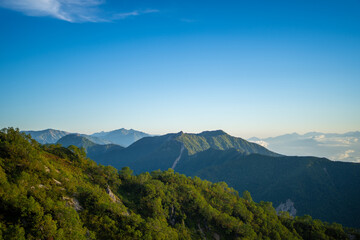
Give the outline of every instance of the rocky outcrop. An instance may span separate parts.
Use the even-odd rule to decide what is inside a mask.
[[[44,165],[45,172],[48,172],[46,173],[50,172],[50,170],[47,166]]]
[[[83,210],[82,209],[82,207],[79,202],[75,197],[72,198],[64,196],[61,198],[66,201],[67,205],[71,206],[72,207],[77,211]]]
[[[294,202],[291,201],[291,199],[289,199],[285,202],[287,203],[281,203],[276,209],[277,213],[279,213],[281,211],[289,212],[290,216],[296,216],[296,213],[297,211],[294,206]]]
[[[53,178],[53,181],[56,183],[54,184],[61,185],[63,184],[59,181]]]
[[[113,202],[119,202],[120,201],[116,195],[112,192],[109,186],[107,186],[106,191],[109,196]]]

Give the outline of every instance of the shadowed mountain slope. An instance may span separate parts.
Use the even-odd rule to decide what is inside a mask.
[[[335,162],[324,158],[308,157],[287,157],[289,156],[275,157],[255,154],[247,155],[243,155],[238,153],[232,149],[226,151],[212,150],[212,149],[192,156],[179,162],[176,170],[187,175],[200,177],[212,181],[224,181],[239,191],[249,190],[256,201],[263,200],[274,202],[274,206],[278,206],[290,199],[293,203],[298,215],[308,214],[329,222],[340,222],[348,226],[360,227],[360,220],[358,217],[360,214],[360,189],[356,186],[360,186],[360,164],[353,163]]]
[[[110,153],[113,151],[119,151],[123,149],[124,149],[124,147],[114,144],[105,144],[103,145],[94,143],[86,136],[85,136],[78,134],[69,134],[57,141],[57,144],[61,144],[62,146],[67,147],[73,145],[79,148],[84,148],[85,151],[90,158],[95,159],[99,158],[106,153]]]
[[[105,165],[111,165],[118,168],[126,166],[130,166],[136,173],[140,173],[144,171],[151,171],[159,169],[164,170],[172,167],[175,161],[179,156],[181,154],[179,163],[183,159],[195,154],[201,152],[211,149],[223,150],[232,149],[242,154],[249,154],[253,153],[266,154],[272,156],[280,156],[280,155],[270,151],[263,147],[257,144],[248,142],[244,139],[233,137],[220,130],[216,131],[208,131],[197,134],[190,134],[181,132],[177,133],[167,134],[162,136],[146,137],[139,140],[123,150],[106,153],[100,157],[93,159]],[[185,149],[182,151],[182,146]]]

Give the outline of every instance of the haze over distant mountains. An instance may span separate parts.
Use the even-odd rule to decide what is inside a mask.
[[[301,135],[296,133],[281,135],[276,137],[262,138],[253,137],[247,140],[256,143],[273,151],[284,155],[293,156],[308,156],[325,157],[331,160],[349,162],[360,162],[360,132],[358,131],[340,134],[334,133],[311,132]],[[85,134],[81,134],[81,136],[85,137],[94,143],[102,145],[111,144],[117,144],[124,147],[130,146],[131,144],[144,137],[151,136],[151,135],[137,130],[120,128],[116,130],[106,132],[102,131],[89,135]],[[45,129],[47,130],[35,131],[23,131],[29,134],[40,143],[45,144],[51,144],[56,142],[63,137],[71,133],[66,131],[51,129]]]
[[[71,133],[68,132],[59,130],[51,129],[45,129],[47,130],[33,131],[22,131],[24,132],[31,135],[33,139],[34,139],[40,143],[43,144],[51,144],[55,143],[61,138]]]
[[[273,151],[286,155],[295,156],[293,155],[304,156],[310,156],[325,157],[331,160],[351,162],[360,162],[360,132],[358,131],[341,134],[333,133],[310,132],[303,135],[300,135],[296,133],[282,135],[280,136],[260,139],[255,137],[248,139],[249,141],[257,143]]]
[[[141,138],[150,136],[152,136],[148,134],[143,132],[131,129],[129,130],[122,128],[120,129],[107,132],[102,131],[102,132],[95,133],[90,136],[95,137],[96,137],[110,142],[116,144],[126,147],[130,145]]]
[[[55,143],[63,137],[70,134],[77,134],[82,136],[94,143],[103,145],[108,144],[115,144],[120,145],[126,147],[138,140],[144,137],[149,136],[149,134],[131,129],[129,130],[122,128],[121,129],[105,132],[104,131],[96,133],[90,135],[84,134],[72,133],[64,131],[52,129],[48,129],[39,131],[22,131],[31,135],[33,139],[37,140],[40,144],[51,144]]]

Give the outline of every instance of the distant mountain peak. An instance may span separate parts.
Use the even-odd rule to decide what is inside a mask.
[[[248,154],[255,153],[267,155],[272,156],[280,156],[279,154],[272,152],[265,148],[255,143],[251,143],[241,138],[231,136],[222,130],[216,130],[212,131],[205,131],[198,134],[187,133],[175,135],[176,139],[175,140],[181,143],[187,150],[189,155],[193,155],[199,152],[205,151],[211,148],[220,150],[235,149],[242,153]]]
[[[140,139],[144,137],[147,137],[152,136],[146,133],[132,129],[129,129],[122,128],[114,130],[108,132],[104,132],[104,131],[92,134],[91,136],[93,137],[97,137],[110,142],[116,144],[127,147],[128,146]]]
[[[54,143],[56,142],[61,138],[71,133],[68,132],[50,128],[48,129],[37,131],[30,131],[32,130],[24,131],[21,132],[25,132],[26,134],[30,134],[32,137],[34,139],[40,143],[43,144]]]

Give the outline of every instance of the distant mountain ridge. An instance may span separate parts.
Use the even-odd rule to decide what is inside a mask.
[[[121,146],[114,144],[97,144],[92,141],[88,138],[87,137],[80,134],[68,134],[62,138],[57,141],[57,144],[61,144],[64,147],[68,147],[71,145],[73,145],[79,148],[84,148],[87,155],[91,158],[97,158],[97,156],[100,156],[106,152],[110,152],[116,150],[121,150],[125,148]]]
[[[126,147],[130,145],[140,139],[144,137],[147,137],[152,136],[146,133],[132,129],[128,130],[123,128],[120,129],[107,132],[101,132],[95,133],[89,136],[100,138],[104,140],[106,140],[112,143],[120,145]]]
[[[188,152],[190,156],[198,152],[204,151],[210,148],[214,149],[223,150],[234,148],[235,149],[242,153],[247,154],[255,153],[273,156],[280,156],[279,154],[272,152],[261,146],[247,141],[241,138],[235,137],[228,134],[221,130],[217,130],[213,131],[205,131],[198,134],[183,133],[176,139],[180,142],[183,143]]]
[[[129,130],[123,128],[107,132],[102,132],[96,133],[89,135],[85,134],[79,134],[82,136],[94,143],[102,145],[111,144],[115,144],[123,146],[128,146],[143,137],[152,136],[148,134],[140,131],[131,129]],[[63,137],[70,134],[78,134],[80,133],[73,133],[59,130],[51,129],[45,129],[47,130],[35,131],[22,131],[31,135],[33,139],[37,140],[40,144],[51,144],[55,143]]]
[[[61,138],[71,133],[68,132],[59,130],[51,129],[44,129],[46,130],[34,131],[30,131],[32,130],[27,131],[23,131],[24,133],[29,134],[33,137],[32,138],[42,144],[51,144],[55,143]]]
[[[102,156],[98,156],[93,159],[104,165],[111,165],[119,169],[125,166],[129,166],[133,169],[135,173],[140,173],[144,171],[151,171],[159,169],[166,170],[172,167],[176,170],[177,163],[182,161],[183,159],[200,152],[206,151],[210,149],[223,150],[233,149],[241,154],[248,154],[257,153],[276,157],[281,155],[270,151],[263,147],[257,144],[249,142],[243,139],[231,136],[221,130],[215,131],[207,131],[197,134],[180,132],[178,133],[172,133],[160,136],[145,137],[137,141],[125,149],[109,152],[105,152]],[[175,161],[178,162],[174,165]]]
[[[57,143],[61,144],[66,147],[70,145],[74,145],[78,147],[83,147],[88,153],[89,157],[105,165],[111,165],[117,168],[121,168],[125,166],[130,166],[136,173],[140,173],[144,171],[150,171],[159,169],[166,170],[171,167],[176,168],[177,162],[174,166],[175,159],[178,163],[182,159],[200,152],[206,151],[210,149],[221,150],[233,149],[240,154],[249,154],[256,153],[276,157],[281,155],[270,151],[263,147],[257,144],[249,142],[243,139],[231,136],[220,129],[215,131],[205,131],[197,134],[180,132],[178,133],[172,133],[160,136],[144,137],[125,148],[111,148],[111,151],[103,151],[100,155],[91,150],[97,144],[86,136],[78,134],[70,134],[60,139]],[[104,137],[108,133],[92,134],[93,137]],[[97,150],[101,147],[97,146]]]
[[[83,136],[80,134],[69,134],[65,136],[57,141],[57,144],[61,144],[62,146],[67,147],[71,145],[78,146],[76,147],[87,149],[93,146],[97,145],[97,144],[90,140],[85,136]]]

